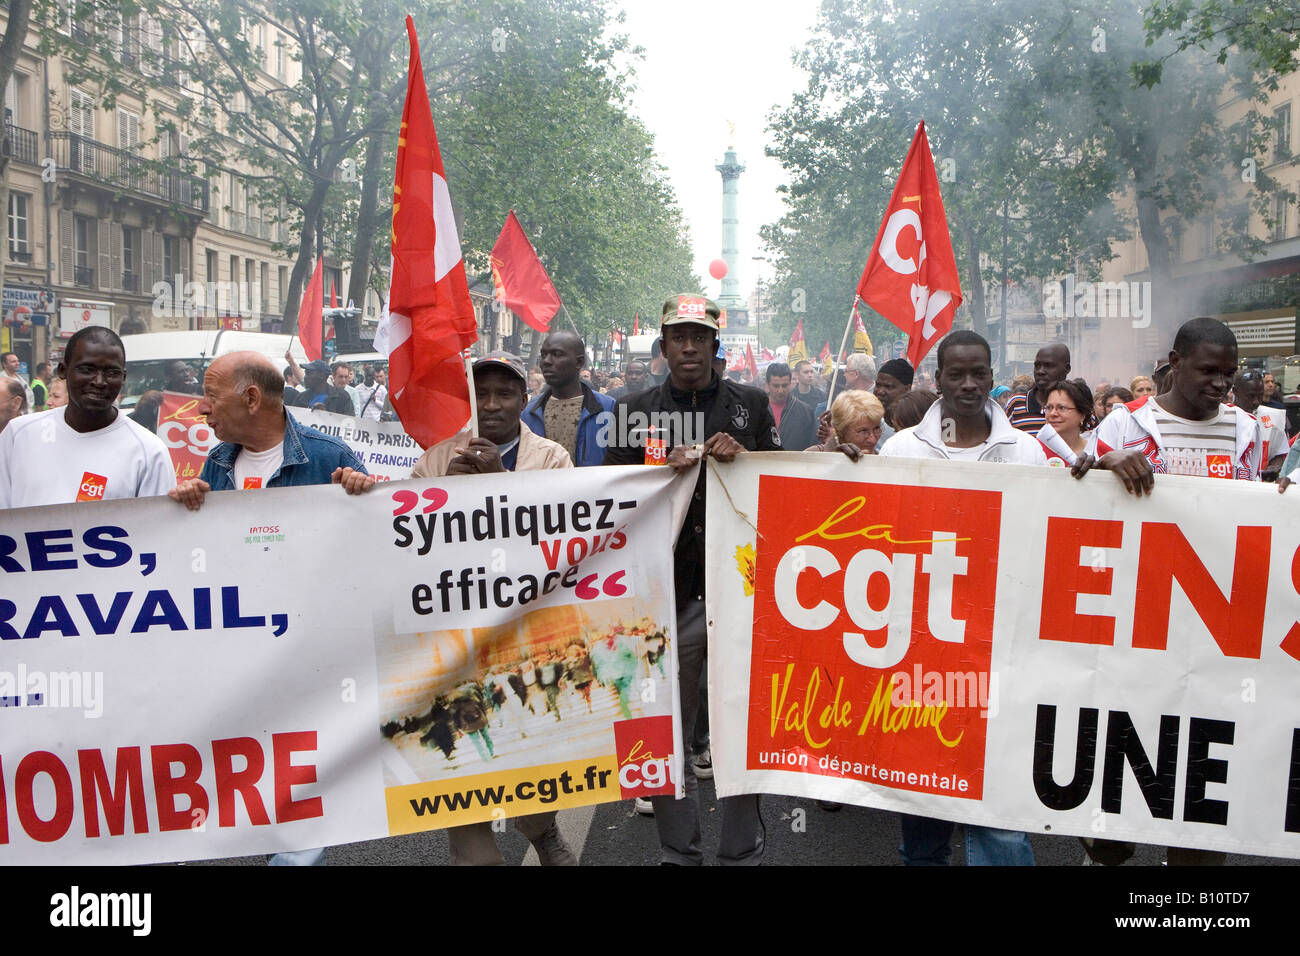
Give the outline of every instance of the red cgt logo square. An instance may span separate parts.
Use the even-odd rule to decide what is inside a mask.
[[[83,474],[76,499],[76,502],[104,500],[107,481],[106,477],[97,475],[87,471]]]
[[[675,782],[672,769],[673,745],[672,716],[652,716],[614,722],[614,730],[621,796],[625,799],[675,793]]]
[[[999,492],[829,481],[763,476],[759,488],[759,516],[747,753],[747,767],[852,778],[893,788],[979,799],[982,793],[988,701],[995,688],[990,670],[1001,507]]]
[[[1208,476],[1218,478],[1232,478],[1232,470],[1230,456],[1223,454],[1206,454]]]

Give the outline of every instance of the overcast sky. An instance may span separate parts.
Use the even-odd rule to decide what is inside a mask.
[[[695,267],[711,297],[719,293],[720,283],[708,275],[708,263],[721,256],[721,176],[715,169],[729,144],[728,120],[735,124],[733,144],[746,171],[739,180],[739,250],[736,270],[742,296],[752,292],[758,268],[771,269],[751,257],[763,255],[758,228],[779,218],[783,207],[775,188],[786,180],[779,163],[765,156],[767,117],[773,106],[788,104],[795,90],[803,88],[802,74],[791,64],[791,51],[803,44],[816,18],[818,0],[623,0],[627,16],[623,29],[646,53],[636,69],[635,111],[655,136],[657,156],[664,165],[690,228]]]

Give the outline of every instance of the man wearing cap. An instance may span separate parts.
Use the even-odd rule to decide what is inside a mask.
[[[474,437],[468,429],[426,450],[413,469],[412,478],[422,478],[573,467],[568,453],[556,443],[533,434],[520,419],[527,397],[527,377],[522,360],[506,351],[496,351],[477,359],[472,366],[480,437]],[[516,827],[534,845],[542,865],[577,865],[577,860],[557,827],[555,810],[513,818]],[[486,822],[448,828],[451,865],[500,865],[504,862],[490,824]],[[362,471],[344,468],[333,479],[351,493],[361,493],[373,487],[376,481]]]
[[[473,368],[480,437],[475,437],[467,430],[428,449],[415,465],[411,476],[423,478],[574,467],[568,453],[557,443],[535,434],[521,419],[527,397],[527,378],[523,363],[517,356],[498,350],[476,360]],[[513,818],[515,827],[534,845],[542,865],[577,865],[577,860],[558,829],[555,810]],[[447,829],[452,865],[500,865],[504,862],[490,824],[485,822]]]
[[[914,372],[907,360],[896,358],[885,362],[878,371],[873,393],[885,409],[881,435],[877,445],[877,452],[882,443],[895,433],[892,420],[892,408],[895,402],[910,390],[914,377]]]
[[[765,393],[716,376],[710,364],[718,346],[718,306],[703,296],[683,294],[669,298],[662,309],[662,341],[669,377],[661,386],[620,400],[617,421],[626,422],[639,412],[649,420],[670,423],[661,438],[668,444],[667,464],[679,470],[690,470],[703,455],[727,462],[746,450],[781,450],[780,440]],[[676,543],[674,557],[681,726],[689,733],[695,722],[707,645],[704,598],[705,510],[705,473],[700,467],[695,492]],[[663,795],[652,798],[664,864],[702,865],[696,773],[690,761],[684,761],[685,800]],[[722,799],[723,816],[717,860],[723,865],[759,865],[764,847],[758,795],[744,795]],[[604,460],[607,465],[643,464],[657,460],[644,432],[613,435]]]
[[[558,330],[548,334],[542,341],[539,351],[539,364],[546,386],[524,410],[522,420],[532,432],[561,444],[577,467],[597,466],[603,463],[605,449],[599,440],[602,421],[608,419],[616,401],[610,396],[597,392],[579,374],[585,370],[585,347],[581,338],[572,331]]]
[[[311,409],[323,408],[324,410],[350,416],[356,413],[351,397],[344,390],[333,387],[330,383],[331,369],[325,361],[318,359],[310,362],[303,368],[304,382],[302,389],[286,399],[286,404]]]

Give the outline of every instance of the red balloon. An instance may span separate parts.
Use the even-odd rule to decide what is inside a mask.
[[[712,261],[709,266],[709,273],[715,279],[721,280],[728,274],[728,267],[726,261],[720,258]]]

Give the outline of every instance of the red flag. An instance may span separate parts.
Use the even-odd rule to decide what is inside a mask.
[[[828,339],[824,344],[818,355],[818,362],[824,364],[830,357],[831,351]]]
[[[413,20],[406,16],[410,53],[407,91],[398,140],[392,223],[392,272],[387,305],[375,338],[375,348],[389,355],[390,396],[406,432],[425,449],[457,433],[470,418],[470,398],[462,354],[477,338],[476,316],[470,297],[449,193],[430,109]]]
[[[330,308],[337,308],[338,306],[335,282],[332,278],[331,281]]]
[[[955,310],[962,300],[958,274],[934,164],[923,122],[919,124],[856,292],[861,299],[909,336],[908,360],[916,368],[933,345],[952,328]]]
[[[495,290],[500,300],[521,317],[531,327],[542,333],[549,332],[549,323],[560,308],[561,301],[540,260],[512,209],[492,250],[491,261]]]
[[[323,261],[319,258],[312,276],[304,290],[298,313],[298,335],[308,360],[317,360],[322,358],[323,294]]]
[[[746,341],[745,356],[745,361],[751,375],[752,379],[757,380],[758,376],[758,367],[750,344]]]
[[[775,353],[769,348],[763,348],[761,352],[761,356],[764,361],[773,361],[775,358]]]
[[[634,320],[634,324],[633,335],[639,335],[639,310],[635,313]]]

